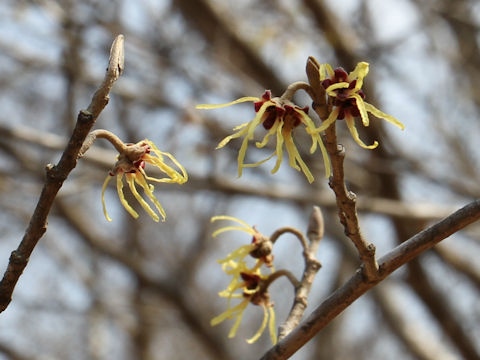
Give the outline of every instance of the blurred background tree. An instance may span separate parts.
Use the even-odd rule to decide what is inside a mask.
[[[361,150],[346,133],[346,127],[339,126],[339,140],[346,148],[346,177],[357,196],[363,232],[376,246],[379,256],[480,194],[479,176],[480,92],[480,3],[473,0],[442,1],[394,0],[302,1],[148,0],[134,1],[5,0],[0,3],[0,203],[0,259],[4,265],[22,237],[43,182],[45,164],[56,162],[74,126],[77,112],[86,106],[101,80],[112,39],[119,33],[125,34],[125,73],[115,85],[110,103],[97,121],[97,127],[109,129],[129,143],[149,138],[180,161],[188,170],[191,180],[182,186],[156,186],[156,193],[167,211],[167,222],[158,224],[145,215],[134,221],[121,207],[113,187],[106,192],[112,224],[103,219],[100,197],[102,183],[116,156],[110,145],[100,140],[73,172],[56,199],[49,226],[18,285],[11,305],[0,318],[0,359],[258,359],[270,346],[268,334],[251,346],[243,340],[253,334],[262,320],[262,310],[247,312],[235,340],[226,338],[230,323],[211,328],[208,321],[225,309],[225,301],[216,295],[229,282],[215,261],[249,239],[237,233],[212,238],[211,216],[221,214],[235,215],[268,235],[280,226],[294,226],[305,231],[312,205],[320,205],[326,218],[326,235],[317,253],[322,265],[310,296],[308,312],[354,273],[359,262],[337,219],[334,195],[328,187],[320,155],[308,155],[308,137],[297,137],[301,153],[317,179],[310,187],[303,175],[283,164],[277,175],[268,173],[273,165],[245,170],[241,179],[235,178],[238,141],[223,150],[213,151],[217,144],[235,126],[252,118],[251,103],[211,113],[194,110],[196,103],[223,103],[242,96],[260,96],[266,88],[279,96],[291,81],[306,80],[305,63],[308,55],[351,71],[358,61],[369,61],[371,70],[364,86],[368,101],[407,125],[404,133],[376,119],[361,135],[367,144],[378,138],[381,146],[374,151]],[[357,301],[292,358],[296,359],[480,359],[480,266],[480,229],[473,225],[410,263]],[[293,237],[275,247],[276,264],[299,275],[303,268],[301,250]],[[292,289],[282,280],[272,286],[271,293],[279,323],[284,319],[292,303]],[[265,155],[264,150],[249,149],[250,162]],[[298,93],[297,103],[310,106],[308,98]]]

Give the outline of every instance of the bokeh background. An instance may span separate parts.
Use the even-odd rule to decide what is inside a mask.
[[[335,199],[324,178],[320,153],[308,155],[309,139],[300,132],[294,137],[317,180],[310,186],[302,174],[284,164],[277,174],[271,175],[272,162],[244,171],[243,178],[236,178],[236,157],[239,140],[216,152],[214,146],[236,126],[250,120],[254,114],[251,103],[213,111],[194,110],[197,103],[225,103],[241,96],[258,96],[267,88],[279,96],[291,81],[306,81],[305,66],[308,55],[350,71],[358,61],[369,61],[371,69],[365,83],[366,100],[406,124],[405,132],[377,119],[361,135],[367,144],[378,138],[380,145],[375,151],[363,150],[351,140],[342,121],[338,123],[339,140],[346,148],[346,175],[349,186],[357,195],[363,234],[382,254],[479,195],[480,73],[480,2],[473,0],[295,0],[193,0],[84,0],[2,0],[0,4],[0,265],[6,267],[10,252],[19,244],[41,189],[45,164],[57,162],[75,123],[77,112],[86,107],[103,77],[112,40],[119,33],[125,34],[126,68],[96,126],[113,131],[127,143],[149,138],[165,151],[171,152],[187,169],[191,178],[185,185],[157,185],[155,192],[167,211],[166,223],[154,223],[144,212],[136,222],[121,207],[113,187],[107,190],[107,204],[113,223],[103,218],[100,196],[102,183],[116,156],[110,144],[101,139],[75,169],[57,197],[46,235],[42,238],[16,288],[12,304],[0,317],[0,359],[258,359],[271,345],[267,333],[254,345],[244,343],[259,327],[264,312],[250,305],[235,339],[226,338],[232,321],[211,328],[208,320],[225,310],[226,301],[216,295],[229,281],[215,261],[250,240],[246,234],[227,233],[212,240],[210,216],[225,214],[243,219],[268,235],[281,226],[293,226],[305,231],[313,204],[322,208],[326,221],[326,234],[317,253],[322,264],[309,299],[308,313],[355,272],[359,262],[336,217]],[[296,354],[293,359],[445,359],[480,359],[480,227],[473,225],[401,269],[356,302]],[[283,236],[274,247],[276,268],[287,268],[299,276],[304,262],[296,238]],[[279,323],[285,318],[292,302],[293,288],[282,278],[270,288]],[[246,157],[250,163],[268,155],[270,150],[250,149]],[[300,91],[295,100],[301,105],[311,105]]]

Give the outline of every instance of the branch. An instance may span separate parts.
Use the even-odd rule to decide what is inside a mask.
[[[345,182],[343,164],[345,156],[345,151],[343,145],[337,145],[335,123],[326,130],[326,140],[325,145],[332,164],[332,175],[329,181],[329,185],[335,193],[340,221],[344,227],[345,233],[352,241],[356,247],[364,267],[364,273],[367,278],[374,281],[378,275],[378,265],[375,258],[375,246],[364,239],[360,229],[356,206],[357,199],[355,194],[347,189]]]
[[[319,305],[309,317],[286,337],[264,355],[260,360],[274,360],[287,359],[292,355],[346,308],[357,299],[371,288],[379,283],[397,269],[441,241],[470,224],[480,219],[480,200],[476,200],[460,209],[451,215],[425,230],[417,234],[394,249],[379,259],[379,269],[378,276],[374,281],[370,281],[364,277],[360,268],[348,282],[338,289]]]
[[[299,284],[295,289],[295,296],[292,308],[284,324],[279,327],[279,340],[283,339],[286,336],[298,325],[304,313],[307,306],[307,298],[314,280],[316,274],[321,266],[315,255],[320,241],[322,239],[324,232],[324,221],[320,208],[315,206],[311,215],[307,232],[307,235],[310,241],[309,245],[304,246],[305,269],[301,280]]]
[[[109,63],[104,80],[99,88],[95,93],[87,110],[81,110],[78,115],[77,122],[70,139],[57,165],[47,164],[46,169],[46,180],[37,204],[23,238],[17,249],[11,253],[8,266],[0,283],[0,312],[4,311],[11,301],[12,293],[19,278],[23,272],[36,245],[47,229],[47,218],[54,200],[59,190],[70,173],[76,167],[79,151],[84,141],[94,124],[98,116],[107,104],[109,99],[109,93],[114,83],[122,73],[124,64],[123,35],[118,35],[111,47]]]
[[[329,180],[329,185],[335,194],[340,221],[344,227],[345,233],[352,241],[357,249],[361,260],[364,266],[364,273],[367,278],[373,281],[378,277],[378,265],[375,258],[375,246],[364,239],[361,233],[357,214],[356,201],[356,195],[352,192],[347,190],[344,174],[344,165],[345,152],[343,146],[337,144],[337,140],[335,122],[329,128],[325,130],[325,146],[330,158],[332,169],[332,175]],[[307,61],[306,70],[311,90],[306,92],[311,96],[313,103],[313,108],[323,122],[331,112],[332,104],[326,101],[325,92],[319,78],[320,65],[313,57],[309,57]]]

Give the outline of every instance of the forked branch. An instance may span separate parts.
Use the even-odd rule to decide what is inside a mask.
[[[274,360],[287,359],[292,355],[329,323],[347,307],[371,288],[387,277],[394,271],[410,261],[426,250],[430,249],[436,244],[470,224],[480,219],[480,200],[476,200],[457,211],[434,225],[419,233],[395,248],[379,259],[379,268],[378,277],[373,281],[368,281],[360,269],[351,279],[333,293],[318,306],[309,317],[263,356],[260,360]]]

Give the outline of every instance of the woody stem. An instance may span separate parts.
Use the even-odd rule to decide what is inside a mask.
[[[286,276],[295,289],[300,285],[299,281],[296,278],[291,272],[285,269],[281,269],[274,272],[270,275],[269,275],[267,279],[263,281],[259,291],[260,292],[266,291],[271,284],[277,279],[282,276]]]
[[[296,91],[301,90],[303,90],[310,94],[311,89],[309,84],[308,83],[299,81],[300,82],[295,82],[289,85],[285,91],[281,96],[281,99],[289,100],[293,100],[292,99]]]
[[[304,236],[300,231],[294,228],[290,227],[284,227],[277,229],[270,237],[270,242],[275,243],[278,238],[285,233],[290,233],[296,236],[300,242],[305,252],[308,248],[308,245]]]
[[[88,135],[83,144],[79,153],[79,158],[83,157],[93,143],[97,138],[102,138],[108,140],[115,148],[119,153],[123,153],[126,151],[127,147],[116,135],[109,131],[102,129],[96,129],[98,130],[91,131]]]

